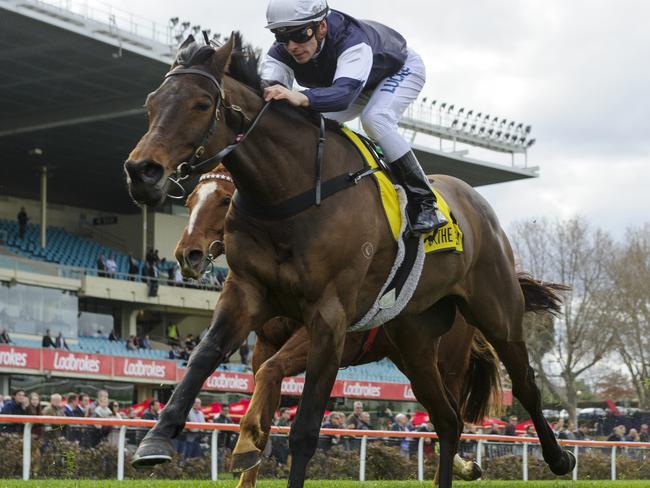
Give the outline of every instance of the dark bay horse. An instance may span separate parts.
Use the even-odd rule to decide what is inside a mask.
[[[287,318],[277,317],[258,329],[252,364],[255,377],[255,388],[249,409],[242,419],[240,435],[233,453],[233,469],[242,472],[238,488],[247,488],[255,486],[262,451],[267,441],[274,413],[279,403],[283,378],[305,372],[309,345],[307,330],[298,323]],[[500,382],[497,358],[483,337],[458,314],[450,331],[441,338],[438,366],[448,391],[459,405],[463,420],[468,423],[478,423],[485,417],[491,400],[500,396]],[[185,203],[190,212],[189,221],[176,248],[175,255],[186,277],[199,278],[205,271],[209,262],[221,253],[226,215],[235,187],[228,171],[221,166],[204,175]],[[400,354],[381,330],[372,341],[368,339],[368,333],[352,332],[346,335],[340,367],[369,363],[388,357],[400,368]],[[473,480],[481,476],[482,470],[475,462],[463,460],[456,454],[453,466],[455,475],[465,480]],[[448,318],[442,315],[439,319],[443,328]]]
[[[201,46],[191,38],[184,43],[164,83],[146,99],[150,127],[124,163],[130,192],[135,201],[155,206],[165,199],[171,179],[185,160],[193,164],[238,141],[245,140],[223,159],[233,177],[242,203],[232,206],[226,219],[225,244],[230,271],[207,334],[189,361],[187,374],[177,386],[158,424],[145,436],[134,457],[134,464],[144,466],[168,460],[173,451],[170,439],[181,431],[192,403],[206,377],[238,347],[251,330],[257,330],[275,316],[285,316],[305,325],[309,339],[305,386],[290,437],[292,460],[288,486],[303,487],[306,467],[316,448],[320,424],[342,357],[347,328],[365,314],[375,300],[391,268],[397,249],[379,201],[377,186],[369,177],[305,210],[277,221],[255,216],[293,196],[314,190],[318,126],[298,111],[274,102],[261,118],[254,117],[266,106],[261,97],[257,61],[233,49],[242,42],[236,34],[222,47]],[[444,330],[432,326],[442,307],[460,310],[464,318],[483,333],[507,368],[513,384],[513,393],[531,416],[541,443],[544,459],[555,474],[567,474],[575,465],[573,454],[561,449],[541,410],[541,399],[528,358],[522,327],[524,308],[557,309],[557,296],[534,280],[520,284],[509,242],[488,202],[460,179],[436,175],[436,188],[452,209],[464,235],[464,252],[427,254],[418,287],[402,314],[383,327],[399,353],[402,367],[411,380],[414,393],[431,415],[440,439],[440,487],[450,487],[460,425],[459,406],[447,392],[437,365],[437,345]],[[363,162],[355,147],[337,130],[327,129],[322,174],[323,182],[362,169]],[[257,123],[246,140],[240,135],[253,118]],[[243,201],[257,212],[242,211]]]

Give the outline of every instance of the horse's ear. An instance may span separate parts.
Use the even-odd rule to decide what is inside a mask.
[[[180,46],[179,49],[182,49],[186,47],[195,42],[195,39],[193,35],[191,33],[183,42]]]
[[[228,41],[220,48],[216,49],[215,53],[212,57],[212,62],[214,70],[217,72],[219,77],[223,76],[227,72],[230,62],[231,56],[233,51],[235,39],[235,33],[233,32],[230,37]]]

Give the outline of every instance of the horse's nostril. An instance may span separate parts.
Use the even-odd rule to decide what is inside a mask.
[[[153,183],[157,183],[162,177],[164,173],[163,167],[159,164],[151,161],[146,161],[140,169],[142,175],[142,179],[146,182]]]
[[[186,256],[186,260],[190,265],[194,267],[198,267],[202,262],[204,258],[204,253],[200,250],[195,249],[189,251]]]

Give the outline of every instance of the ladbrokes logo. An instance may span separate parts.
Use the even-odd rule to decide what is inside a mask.
[[[0,351],[0,366],[15,367],[27,367],[27,353],[17,352],[13,347],[7,351]]]
[[[404,399],[413,400],[415,400],[415,396],[413,392],[411,387],[407,385],[407,386],[404,387],[403,396]]]
[[[294,394],[301,395],[303,391],[304,385],[304,381],[298,381],[294,378],[290,378],[283,381],[281,389],[282,394]]]
[[[155,362],[149,363],[145,363],[141,360],[133,361],[126,359],[123,364],[123,374],[126,376],[154,378],[166,378],[166,366]]]
[[[60,354],[57,352],[54,357],[54,369],[63,371],[67,371],[81,373],[100,373],[100,360],[92,358],[88,356],[77,357],[72,354]]]
[[[206,386],[209,388],[242,391],[249,391],[249,379],[233,376],[227,376],[222,373],[222,374],[210,376],[206,382]]]
[[[381,396],[381,386],[363,385],[356,383],[351,384],[344,381],[343,394],[345,395],[363,397],[369,397],[376,398]]]

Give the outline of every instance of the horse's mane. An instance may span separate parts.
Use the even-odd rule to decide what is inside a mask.
[[[244,43],[243,36],[238,30],[232,33],[233,49],[228,69],[226,74],[261,96],[262,92],[262,80],[260,74],[260,65],[261,51],[248,43]],[[215,51],[213,46],[199,44],[191,34],[183,43],[179,49],[173,63],[187,67],[195,65],[206,64]],[[291,106],[286,102],[274,102],[274,109],[279,111],[290,117],[298,117],[303,121],[315,125],[319,124],[318,116],[312,111]],[[331,129],[337,129],[339,124],[326,118],[327,127]]]

